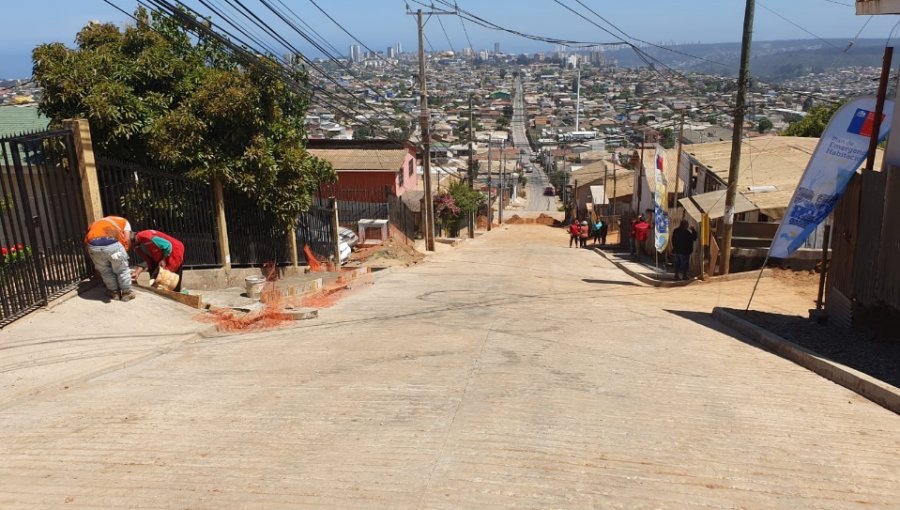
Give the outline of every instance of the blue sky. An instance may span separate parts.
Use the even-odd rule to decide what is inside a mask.
[[[649,0],[639,1],[581,0],[630,35],[656,43],[717,42],[735,42],[740,40],[744,0]],[[72,45],[75,34],[89,19],[125,23],[128,18],[101,0],[30,0],[17,8],[14,21],[9,19],[0,33],[0,77],[26,77],[31,72],[30,51],[36,44],[57,41]],[[812,38],[807,33],[769,11],[767,7],[818,36],[851,40],[868,19],[854,14],[853,0],[758,0],[754,36],[755,40]],[[538,35],[565,39],[605,42],[613,38],[550,0],[458,0],[460,7],[499,25]],[[316,0],[324,9],[371,48],[383,51],[387,46],[401,42],[405,51],[412,51],[417,43],[413,18],[405,15],[405,2],[401,0]],[[551,50],[552,46],[465,23],[475,49],[492,47],[498,41],[503,52],[530,52]],[[283,1],[333,45],[345,53],[352,40],[312,6],[309,0],[271,0],[273,4]],[[425,33],[435,49],[445,49],[452,44],[457,50],[468,45],[459,18],[444,15],[441,19],[450,39],[449,44],[436,18],[429,21]],[[868,24],[860,37],[886,39],[900,16],[876,16]],[[277,24],[259,0],[242,0],[245,5],[257,12],[311,56],[319,56],[285,26]],[[129,11],[137,5],[136,0],[110,0]],[[559,0],[589,15],[575,0]],[[184,0],[190,5],[199,5],[198,0]]]

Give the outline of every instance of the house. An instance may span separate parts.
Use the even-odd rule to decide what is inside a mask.
[[[333,195],[340,200],[383,202],[386,187],[393,196],[402,196],[405,191],[416,188],[418,182],[415,148],[411,145],[390,140],[316,140],[310,139],[307,143],[307,149],[310,154],[331,163],[338,175],[338,182],[322,192]]]
[[[23,106],[0,106],[0,137],[11,136],[27,132],[42,131],[48,128],[50,120],[39,112],[36,104]]]

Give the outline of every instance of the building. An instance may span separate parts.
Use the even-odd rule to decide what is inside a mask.
[[[332,194],[339,200],[362,202],[385,201],[384,193],[386,188],[394,196],[402,196],[407,190],[416,189],[418,181],[415,149],[410,145],[390,140],[316,140],[310,139],[307,143],[307,149],[310,154],[331,163],[338,176],[338,182],[328,190],[328,194]]]
[[[388,47],[386,53],[387,57],[392,59],[397,57],[397,51],[395,47],[391,46],[392,47]]]
[[[500,44],[499,42],[495,42],[494,45],[494,54],[500,54]]]
[[[362,56],[361,46],[354,44],[349,47],[349,54],[348,59],[352,62],[356,63],[362,61]]]
[[[48,128],[50,120],[38,112],[37,104],[22,106],[0,106],[0,137],[5,136],[11,136],[27,132],[42,131]]]

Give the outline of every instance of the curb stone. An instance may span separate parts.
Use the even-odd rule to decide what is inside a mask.
[[[719,307],[713,309],[712,316],[721,323],[747,336],[765,349],[797,364],[833,382],[850,390],[895,413],[900,414],[900,389],[849,367],[829,360],[805,348],[791,342],[763,328],[741,318]]]
[[[697,280],[679,281],[673,281],[657,280],[638,273],[632,270],[625,265],[615,260],[600,248],[591,248],[592,250],[601,255],[616,266],[618,268],[630,276],[650,286],[661,288],[670,288],[687,286],[695,282]]]

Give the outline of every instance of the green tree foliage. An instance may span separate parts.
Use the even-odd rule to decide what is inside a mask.
[[[670,149],[674,148],[675,144],[675,139],[673,129],[669,128],[663,128],[660,132],[660,144],[666,149]]]
[[[140,7],[136,12],[137,23],[122,30],[112,24],[89,24],[77,34],[75,50],[58,43],[42,44],[33,51],[34,79],[45,90],[38,108],[57,126],[65,118],[83,117],[89,119],[96,150],[103,155],[139,163],[149,163],[164,170],[206,181],[219,177],[227,186],[244,191],[286,224],[311,205],[312,194],[322,182],[334,181],[335,175],[331,165],[308,154],[305,149],[304,117],[309,101],[306,72],[296,64],[286,78],[274,59],[263,58],[244,63],[237,62],[214,41],[193,37],[170,17],[151,15]]]
[[[496,125],[499,128],[504,128],[509,126],[510,122],[508,118],[504,117],[500,116],[502,117],[497,118]]]
[[[758,121],[757,126],[757,130],[759,133],[763,133],[767,132],[773,128],[774,126],[770,119],[763,117]]]
[[[783,134],[787,136],[816,137],[820,137],[830,119],[842,104],[834,104],[832,105],[821,105],[812,107],[804,118],[801,120],[790,124]]]
[[[449,193],[454,199],[456,205],[460,210],[463,217],[467,215],[476,213],[480,207],[486,203],[486,198],[484,194],[479,191],[470,188],[467,182],[461,181],[456,181],[449,186]]]
[[[354,128],[353,139],[356,140],[365,140],[370,139],[374,137],[372,129],[366,126],[361,126],[355,129]]]

